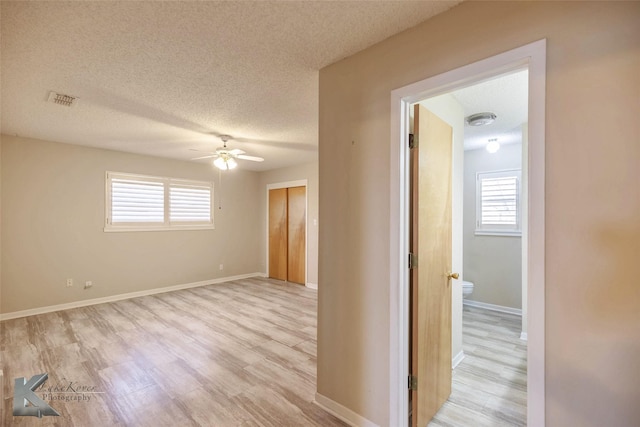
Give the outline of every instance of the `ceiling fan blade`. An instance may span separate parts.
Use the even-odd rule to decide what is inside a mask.
[[[191,151],[193,151],[198,153],[202,153],[210,155],[216,155],[217,153],[218,152],[207,150],[202,150],[191,148],[188,149]]]
[[[218,156],[217,154],[212,154],[214,155],[209,155],[195,158],[189,159],[192,160],[199,160],[203,159],[219,157]]]
[[[230,154],[235,156],[245,154],[245,152],[243,150],[239,149],[233,149],[229,151]]]
[[[238,137],[234,137],[233,140],[237,142],[250,144],[257,146],[268,146],[277,148],[306,151],[317,151],[318,149],[317,144],[297,142],[292,142],[270,141],[258,139],[246,138]]]
[[[244,160],[254,161],[256,162],[260,162],[264,161],[264,159],[260,157],[244,155],[238,155],[237,158]]]

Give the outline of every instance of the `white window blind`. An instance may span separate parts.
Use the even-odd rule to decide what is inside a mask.
[[[187,185],[172,184],[170,188],[170,222],[206,223],[211,220],[211,186]]]
[[[143,223],[164,224],[164,184],[161,182],[155,182],[143,180],[137,180],[122,178],[115,178],[111,180],[111,224]]]
[[[520,234],[520,170],[509,170],[507,171],[485,172],[477,173],[477,211],[476,234]]]
[[[105,231],[146,231],[157,230],[213,228],[213,184],[209,182],[184,180],[172,178],[128,174],[112,172],[107,172],[106,181],[106,202]]]

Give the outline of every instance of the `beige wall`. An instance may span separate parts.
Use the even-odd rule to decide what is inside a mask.
[[[522,305],[522,260],[521,237],[511,236],[475,235],[476,223],[476,173],[512,169],[521,169],[522,163],[522,144],[513,144],[503,145],[497,153],[490,154],[484,148],[473,150],[465,151],[464,172],[464,280],[474,282],[474,292],[468,299],[476,301],[512,308],[521,309]]]
[[[318,161],[289,167],[262,172],[259,175],[260,199],[260,229],[261,243],[260,247],[261,271],[266,272],[267,248],[267,185],[300,180],[307,180],[307,278],[307,283],[314,285],[318,285],[318,165]]]
[[[258,202],[262,194],[257,173],[238,170],[223,174],[222,194],[219,189],[218,174],[211,165],[158,158],[2,135],[2,253],[1,312],[5,313],[174,285],[183,284],[242,274],[260,272],[260,247],[262,243]],[[216,201],[215,230],[105,233],[103,229],[105,206],[105,171],[113,171],[213,181]],[[84,290],[82,284],[88,280],[94,281],[92,289]],[[75,283],[70,289],[66,287],[66,278],[73,278]],[[222,196],[222,210],[218,209],[217,199]],[[219,271],[219,264],[224,264],[224,270]]]
[[[546,140],[546,418],[548,426],[624,426],[640,424],[640,287],[637,282],[640,275],[640,193],[638,165],[640,161],[640,2],[465,2],[429,21],[320,71],[320,194],[318,360],[318,393],[379,425],[389,425],[389,286],[389,252],[389,177],[390,94],[391,90],[543,38],[547,38]]]
[[[3,300],[2,295],[2,243],[1,245],[2,237],[2,155],[3,139],[0,133],[0,312],[2,312],[1,308]],[[2,392],[0,392],[0,397],[4,397]]]

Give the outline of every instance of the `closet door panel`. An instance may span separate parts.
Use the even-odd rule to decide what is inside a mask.
[[[305,272],[306,256],[306,186],[288,188],[288,281],[305,285],[306,276]]]
[[[269,191],[269,277],[281,280],[287,280],[287,265],[288,253],[287,249],[288,241],[287,237],[288,231],[287,222],[287,188],[273,189]]]

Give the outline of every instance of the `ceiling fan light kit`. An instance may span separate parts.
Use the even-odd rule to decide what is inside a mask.
[[[230,170],[236,168],[238,165],[236,159],[246,160],[250,161],[259,162],[265,161],[261,157],[245,155],[245,151],[238,149],[227,149],[226,142],[232,138],[228,135],[221,135],[220,138],[223,142],[223,147],[217,149],[209,155],[190,159],[193,160],[197,160],[209,158],[214,158],[213,164],[220,170]]]
[[[233,157],[229,156],[221,156],[216,159],[213,163],[218,169],[223,170],[229,170],[233,169],[237,167],[237,163]]]

